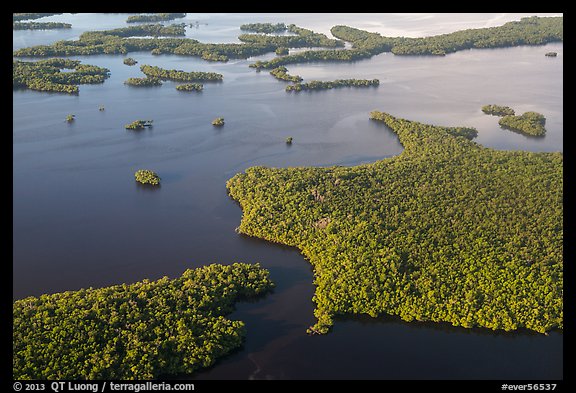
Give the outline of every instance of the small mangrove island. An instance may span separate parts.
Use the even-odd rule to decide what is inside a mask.
[[[224,119],[223,117],[219,117],[215,119],[214,119],[211,124],[214,126],[219,127],[223,126],[225,124]]]
[[[546,118],[542,114],[532,111],[528,111],[519,116],[504,116],[499,120],[499,124],[501,127],[529,135],[534,136],[544,136],[546,132],[545,126]]]
[[[278,66],[280,67],[275,68],[270,71],[270,74],[279,80],[298,83],[302,81],[301,77],[297,75],[289,75],[288,72],[287,68],[283,66]]]
[[[135,172],[135,177],[136,181],[142,184],[157,185],[159,185],[161,180],[159,176],[153,171],[144,169],[140,169]]]
[[[135,130],[140,130],[145,128],[146,127],[151,127],[153,122],[153,120],[136,120],[131,123],[126,125],[125,127],[126,129]]]
[[[492,105],[486,105],[481,108],[482,112],[486,114],[498,116],[515,115],[515,111],[511,108],[507,106],[503,106],[491,104]]]
[[[123,64],[130,66],[132,66],[138,63],[136,60],[130,57],[123,59]]]
[[[368,80],[354,79],[339,79],[332,81],[313,81],[305,83],[298,83],[291,85],[286,86],[285,90],[288,92],[297,92],[311,90],[323,90],[336,88],[351,87],[359,88],[360,87],[370,87],[379,85],[379,80],[377,79]]]
[[[40,91],[53,92],[72,94],[79,94],[79,84],[100,84],[110,77],[110,70],[106,68],[91,65],[81,64],[81,61],[61,58],[54,58],[35,62],[21,61],[13,61],[13,89],[24,88]],[[64,69],[71,69],[71,72],[60,72]]]
[[[162,85],[162,81],[160,79],[152,77],[146,77],[142,78],[136,77],[130,77],[123,83],[130,86],[139,87],[160,86]]]
[[[175,90],[182,91],[195,91],[199,92],[203,90],[203,85],[198,83],[190,83],[186,84],[177,85]]]

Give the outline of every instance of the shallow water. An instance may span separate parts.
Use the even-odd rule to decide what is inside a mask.
[[[233,231],[240,221],[241,209],[226,193],[225,180],[251,166],[354,165],[400,154],[402,147],[394,133],[367,120],[370,111],[379,110],[413,120],[451,126],[474,126],[480,131],[476,141],[491,148],[548,151],[563,151],[563,44],[550,44],[545,46],[463,51],[443,57],[402,57],[386,54],[349,64],[305,64],[288,66],[289,72],[309,79],[380,78],[379,88],[337,90],[291,94],[284,92],[285,83],[247,67],[255,59],[213,63],[183,56],[130,53],[139,63],[132,68],[122,63],[123,56],[100,55],[71,57],[111,69],[111,77],[102,85],[81,85],[79,97],[19,90],[13,92],[13,298],[179,275],[184,269],[209,263],[258,262],[270,270],[277,289],[260,302],[239,304],[232,317],[246,322],[248,334],[244,348],[195,376],[200,379],[254,378],[501,379],[562,379],[563,334],[495,333],[482,329],[464,329],[439,324],[405,323],[394,318],[353,318],[337,321],[332,332],[324,337],[308,337],[304,330],[313,323],[312,269],[297,250],[241,236]],[[188,29],[187,35],[205,42],[234,42],[242,23],[263,21],[286,22],[325,32],[334,24],[346,24],[370,30],[407,35],[436,34],[468,27],[482,27],[520,18],[516,15],[478,14],[471,16],[427,15],[309,15],[189,14],[183,21],[209,23]],[[205,83],[203,93],[177,92],[172,81],[154,88],[133,88],[122,84],[128,77],[141,76],[140,64],[190,71],[212,71],[224,74],[223,83]],[[14,32],[14,48],[76,37],[83,31],[125,26],[126,14],[100,15],[67,14],[43,19],[73,23],[73,30]],[[491,103],[508,105],[520,112],[535,110],[547,116],[545,138],[532,138],[500,129],[497,117],[484,115],[479,107]],[[155,170],[162,177],[162,186],[155,190],[136,186],[132,174],[141,167]],[[137,132],[125,130],[124,125],[136,119],[154,119],[154,128]],[[210,125],[212,118],[223,116],[227,124],[218,130]],[[63,121],[68,113],[77,115],[72,125]],[[547,51],[559,51],[557,59],[543,56]],[[295,138],[291,147],[283,143],[287,135]]]

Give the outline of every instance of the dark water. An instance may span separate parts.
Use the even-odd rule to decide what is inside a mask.
[[[130,53],[140,63],[133,68],[122,64],[122,56],[89,56],[72,58],[111,69],[112,75],[103,85],[81,86],[77,97],[28,91],[13,92],[13,295],[15,299],[32,295],[181,275],[184,269],[210,263],[259,262],[270,270],[277,287],[275,293],[256,303],[240,303],[232,317],[246,322],[248,334],[244,348],[219,362],[215,367],[197,374],[196,379],[356,378],[361,379],[562,379],[563,335],[555,332],[545,336],[528,332],[496,333],[482,329],[465,329],[439,324],[405,323],[394,318],[353,318],[337,321],[332,332],[324,337],[308,337],[304,330],[313,323],[312,270],[297,250],[235,234],[242,211],[226,194],[225,181],[250,166],[353,165],[396,155],[403,150],[393,133],[368,121],[368,112],[377,109],[405,118],[437,124],[475,126],[479,131],[478,142],[496,149],[563,151],[563,44],[535,47],[464,51],[439,58],[383,55],[350,64],[308,64],[288,66],[290,72],[308,79],[380,78],[379,88],[289,94],[284,91],[285,84],[247,67],[254,60],[212,64],[195,58]],[[188,36],[207,42],[233,42],[242,22],[283,21],[322,31],[337,23],[383,32],[398,31],[402,35],[436,34],[466,27],[481,27],[519,18],[515,15],[483,14],[464,16],[351,15],[316,16],[304,15],[211,15],[189,14],[185,21],[208,23],[188,30]],[[122,84],[130,76],[140,76],[139,64],[194,71],[214,71],[224,74],[224,83],[206,84],[202,94],[177,92],[172,81],[155,88],[131,88]],[[14,48],[72,38],[89,29],[124,27],[126,15],[65,15],[45,18],[73,23],[74,31],[14,32]],[[479,107],[489,103],[508,105],[520,112],[534,110],[546,115],[548,134],[543,138],[530,138],[498,128],[497,117],[483,115]],[[132,175],[139,168],[154,169],[162,178],[162,187],[156,191],[136,186]],[[154,119],[154,128],[138,132],[124,130],[124,125],[136,119]],[[220,115],[226,119],[225,127],[215,130],[209,122]],[[557,59],[543,56],[547,51],[559,51]],[[64,121],[67,114],[77,115],[72,125]],[[283,143],[287,135],[295,139],[291,147]]]

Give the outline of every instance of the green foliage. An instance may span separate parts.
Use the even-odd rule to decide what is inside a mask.
[[[158,185],[160,184],[160,177],[154,172],[150,170],[140,169],[142,170],[137,170],[135,173],[135,180],[143,184]]]
[[[203,90],[203,85],[198,83],[187,83],[189,84],[184,84],[176,86],[176,89],[179,91],[198,91],[198,92]]]
[[[52,22],[13,22],[13,30],[42,30],[57,29],[70,28],[73,26],[68,23]]]
[[[422,38],[394,37],[386,37],[381,35],[346,26],[335,26],[331,28],[332,35],[338,39],[352,43],[352,50],[307,51],[266,61],[258,61],[250,66],[256,68],[272,69],[282,65],[321,61],[351,61],[363,59],[385,52],[391,52],[397,55],[443,55],[461,50],[476,48],[485,48],[506,47],[522,45],[539,45],[551,42],[563,41],[563,17],[529,17],[513,22],[509,22],[501,26],[479,29],[469,29],[446,34]]]
[[[138,63],[136,60],[130,57],[123,59],[123,62],[125,65],[132,66]]]
[[[125,284],[96,289],[85,289],[22,299],[13,303],[13,379],[90,379],[145,380],[168,375],[189,374],[201,368],[211,366],[216,360],[242,345],[245,333],[244,322],[229,320],[224,316],[232,312],[237,301],[263,295],[273,287],[268,271],[256,265],[236,263],[228,266],[214,264],[191,270],[186,270],[181,277],[171,280],[165,277],[156,281],[145,280],[132,284]]]
[[[289,53],[289,49],[285,47],[278,47],[275,51],[276,54],[280,56],[288,55]]]
[[[212,125],[215,126],[220,127],[224,125],[225,124],[224,119],[225,118],[219,117],[212,121]]]
[[[75,120],[75,115],[73,114],[68,114],[66,118],[67,123],[68,122],[71,122]]]
[[[61,15],[61,13],[13,13],[13,21],[29,20],[38,19],[49,16],[56,15]]]
[[[505,128],[534,136],[541,136],[545,135],[546,131],[545,127],[544,127],[546,120],[543,115],[536,112],[528,111],[519,116],[505,116],[499,120],[499,125]]]
[[[486,114],[499,116],[514,115],[515,111],[511,108],[507,106],[501,106],[492,104],[490,105],[486,105],[481,108],[484,113]]]
[[[284,32],[288,29],[284,23],[271,24],[273,23],[251,23],[249,24],[244,24],[240,26],[240,30],[247,31],[258,33],[265,33],[267,34]]]
[[[110,71],[108,69],[91,65],[83,65],[80,61],[57,58],[33,62],[13,61],[13,88],[26,88],[39,91],[58,92],[70,94],[79,94],[79,84],[94,84],[103,83],[109,76]],[[73,72],[61,72],[62,69],[73,69]]]
[[[250,34],[242,34],[237,38],[243,42],[253,44],[258,44],[266,46],[270,46],[275,48],[282,47],[296,48],[303,47],[343,47],[344,45],[343,41],[328,38],[325,34],[318,33],[293,25],[288,26],[288,30],[296,35],[284,35],[280,36],[276,35]]]
[[[145,128],[146,127],[151,127],[153,122],[153,120],[136,120],[131,123],[126,125],[125,126],[126,129],[135,130],[140,130]]]
[[[327,333],[336,316],[346,314],[397,315],[406,320],[449,322],[456,326],[511,330],[522,328],[543,332],[563,327],[563,154],[495,150],[483,147],[462,136],[462,129],[433,126],[397,118],[382,112],[371,112],[371,118],[384,124],[397,135],[405,150],[400,155],[370,164],[353,167],[303,168],[277,168],[253,167],[227,181],[228,192],[242,206],[243,214],[238,232],[299,248],[313,266],[316,289],[313,298],[317,323],[310,329],[310,333]]]
[[[196,81],[222,81],[224,75],[213,72],[187,72],[180,70],[167,70],[159,67],[147,65],[142,65],[140,68],[143,73],[149,78],[154,78],[164,80],[191,82]]]
[[[293,82],[297,83],[302,81],[301,77],[297,75],[290,75],[286,72],[288,72],[287,68],[283,66],[280,66],[270,71],[270,74],[279,80]]]
[[[293,137],[287,137],[285,141],[287,145],[288,144],[291,145],[293,140]]]
[[[134,77],[129,77],[124,83],[124,84],[137,87],[158,86],[162,85],[162,83],[160,79],[151,77],[140,78]]]
[[[339,79],[332,81],[313,81],[305,83],[297,83],[293,85],[288,85],[285,90],[288,92],[292,91],[297,92],[309,90],[323,90],[336,88],[349,87],[364,87],[379,86],[379,80],[377,79],[370,80],[350,79]]]
[[[143,22],[154,22],[167,21],[185,17],[187,13],[157,13],[152,15],[141,14],[137,15],[129,16],[126,22],[128,23]]]

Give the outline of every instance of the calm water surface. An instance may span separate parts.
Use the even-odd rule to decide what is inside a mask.
[[[380,78],[379,88],[287,94],[284,85],[264,71],[257,73],[247,64],[273,55],[214,64],[194,58],[171,55],[154,56],[143,52],[128,54],[140,63],[133,68],[122,64],[122,56],[80,56],[71,58],[111,69],[111,77],[103,85],[81,86],[79,97],[19,90],[13,92],[13,298],[178,275],[185,269],[211,263],[258,262],[270,270],[277,287],[274,293],[255,303],[241,303],[230,317],[246,321],[248,333],[244,348],[194,377],[200,379],[358,378],[367,379],[562,379],[563,336],[555,331],[548,336],[528,332],[496,333],[482,329],[464,329],[441,324],[405,323],[395,318],[348,318],[337,321],[332,332],[324,337],[308,337],[304,330],[314,322],[312,271],[298,250],[240,236],[233,231],[240,221],[241,209],[226,195],[225,180],[251,166],[355,165],[397,155],[403,150],[394,133],[367,120],[369,111],[380,110],[409,119],[443,125],[477,127],[479,134],[475,141],[492,148],[538,151],[563,151],[563,44],[550,44],[545,46],[463,51],[443,57],[402,57],[386,54],[349,64],[305,64],[288,66],[290,73],[310,79]],[[464,28],[492,26],[518,19],[526,14],[355,14],[350,15],[188,14],[184,22],[199,21],[198,28],[188,28],[187,36],[206,42],[236,42],[240,24],[250,22],[287,22],[327,33],[332,25],[343,24],[391,35],[418,36],[444,33]],[[127,14],[65,14],[39,20],[70,22],[74,28],[60,31],[14,31],[13,49],[78,37],[83,31],[124,27]],[[129,77],[140,76],[141,63],[189,71],[212,71],[224,74],[224,83],[206,83],[202,94],[176,92],[172,81],[156,88],[129,88],[122,83]],[[546,115],[548,132],[544,138],[531,138],[498,128],[497,117],[484,115],[479,107],[490,102],[510,106],[520,112],[535,110]],[[132,176],[137,168],[153,168],[162,178],[162,188],[153,190],[137,186]],[[123,126],[135,119],[154,119],[154,127],[140,132],[126,131]],[[225,127],[215,130],[209,122],[220,115],[226,119]],[[63,121],[70,112],[78,118],[72,125]],[[559,51],[557,59],[543,56],[547,51]],[[287,135],[295,138],[292,147],[283,143]]]

